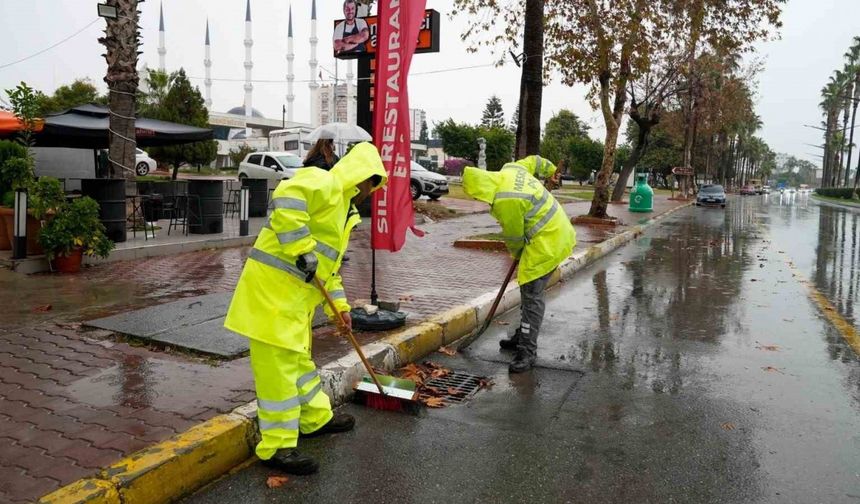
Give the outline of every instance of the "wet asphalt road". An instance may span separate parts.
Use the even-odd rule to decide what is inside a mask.
[[[268,489],[264,481],[272,472],[253,462],[188,499],[192,503],[233,502],[687,502],[860,503],[860,361],[838,332],[822,317],[799,278],[810,278],[848,319],[854,319],[860,275],[856,230],[860,214],[815,204],[804,198],[771,197],[732,198],[727,210],[687,208],[666,219],[643,236],[549,293],[547,315],[539,344],[539,369],[510,379],[496,340],[516,323],[516,313],[504,316],[511,326],[496,324],[474,346],[452,359],[436,353],[432,360],[495,379],[494,389],[480,392],[469,404],[424,412],[418,417],[345,406],[360,422],[352,433],[302,442],[300,447],[320,459],[323,470],[313,477],[293,477],[282,488]]]

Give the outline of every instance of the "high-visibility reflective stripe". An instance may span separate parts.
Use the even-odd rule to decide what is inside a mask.
[[[278,422],[262,420],[263,419],[258,418],[258,423],[260,430],[282,429],[289,430],[299,430],[299,419],[295,419],[287,421]]]
[[[305,274],[300,271],[296,266],[273,255],[255,248],[253,248],[249,254],[249,258],[272,267],[276,268],[291,274],[303,281],[305,280]]]
[[[536,155],[536,157],[535,176],[539,178],[543,176],[543,159],[538,155]]]
[[[341,289],[333,291],[329,291],[330,296],[333,300],[340,299],[346,299],[346,295],[344,290]]]
[[[534,204],[537,202],[537,198],[534,196],[526,193],[518,192],[500,192],[495,195],[495,200],[502,199],[521,199],[525,200],[530,201]]]
[[[280,412],[287,411],[309,402],[321,389],[321,383],[318,383],[312,390],[304,394],[280,401],[273,401],[257,398],[258,408],[261,410],[272,412]],[[297,383],[297,386],[302,386]]]
[[[294,408],[300,406],[301,402],[301,398],[297,396],[283,401],[271,401],[257,398],[257,403],[260,410],[279,412],[286,411]]]
[[[337,261],[339,254],[338,250],[318,240],[315,249],[317,252],[333,261]]]
[[[544,190],[541,197],[538,202],[534,204],[532,208],[525,216],[525,220],[526,222],[534,217],[538,212],[545,204],[549,197],[549,191]]]
[[[302,376],[297,380],[296,384],[298,388],[300,388],[307,383],[311,381],[319,375],[316,369]]]
[[[282,245],[294,242],[299,240],[305,237],[310,236],[310,231],[306,226],[302,226],[302,227],[295,230],[286,232],[276,233],[277,238]]]
[[[294,210],[307,211],[307,205],[306,201],[300,199],[289,197],[277,197],[272,200],[273,202],[273,207],[276,209],[290,209]]]
[[[530,239],[545,226],[558,210],[558,203],[554,201],[552,206],[550,210],[533,226],[526,232],[526,237]]]
[[[511,162],[512,163],[507,163],[503,165],[502,170],[507,169],[521,169],[527,171],[528,171],[526,167],[522,165],[517,163]]]

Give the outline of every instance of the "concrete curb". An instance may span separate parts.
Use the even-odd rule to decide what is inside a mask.
[[[130,504],[144,503],[155,504],[170,502],[190,493],[222,475],[253,455],[258,435],[256,427],[256,403],[252,402],[227,414],[218,416],[156,445],[137,452],[119,461],[93,477],[77,481],[43,497],[39,502],[59,504],[83,503]],[[497,292],[489,292],[420,323],[362,348],[375,368],[389,371],[429,355],[444,344],[458,348],[466,346],[476,338],[476,329],[488,313]],[[641,235],[649,226],[692,203],[676,207],[601,243],[575,253],[561,264],[549,285],[567,281],[576,273]],[[365,372],[360,359],[352,353],[322,367],[320,373],[323,388],[336,405],[350,399],[353,385]],[[505,291],[497,313],[503,313],[520,305],[519,287],[513,282]]]

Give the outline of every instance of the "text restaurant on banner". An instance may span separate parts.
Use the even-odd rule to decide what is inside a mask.
[[[379,0],[378,19],[373,136],[389,178],[387,186],[373,195],[372,249],[397,251],[404,245],[407,228],[421,235],[414,227],[414,220],[410,184],[411,141],[407,84],[410,65],[418,40],[418,35],[425,16],[425,0]]]

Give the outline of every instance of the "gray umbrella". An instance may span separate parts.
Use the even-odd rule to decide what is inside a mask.
[[[372,137],[367,131],[357,125],[353,125],[341,122],[334,122],[320,126],[314,130],[305,138],[310,142],[315,142],[321,139],[332,139],[336,144],[340,144],[352,142],[371,141]]]

